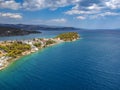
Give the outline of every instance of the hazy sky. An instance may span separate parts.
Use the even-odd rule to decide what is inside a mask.
[[[65,26],[70,26],[84,28],[120,28],[120,0],[0,0],[0,23],[13,23],[31,24],[48,25]]]

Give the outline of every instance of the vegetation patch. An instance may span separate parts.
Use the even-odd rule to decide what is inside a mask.
[[[5,51],[6,52],[7,52],[6,56],[14,57],[15,58],[20,55],[23,54],[21,53],[31,49],[30,45],[22,43],[23,42],[16,42],[18,41],[12,43],[11,41],[11,44],[2,46],[3,45],[0,45],[0,49]]]
[[[46,45],[48,45],[56,43],[54,40],[50,40],[50,38],[47,42],[46,40]]]
[[[64,33],[60,34],[56,37],[54,38],[59,38],[61,40],[68,41],[72,41],[77,39],[80,38],[79,34],[76,32],[67,32],[69,33]]]

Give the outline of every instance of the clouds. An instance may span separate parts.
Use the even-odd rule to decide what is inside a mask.
[[[83,20],[87,18],[84,16],[79,16],[75,18],[78,18],[76,19]]]
[[[57,23],[60,24],[68,22],[67,21],[67,19],[63,18],[53,18],[55,19],[42,20],[33,20],[33,22],[41,23],[52,24],[52,23],[57,24]]]
[[[68,21],[64,18],[71,17],[69,18],[73,18],[69,20],[76,20],[74,19],[81,20],[94,19],[103,18],[107,18],[107,16],[111,16],[111,17],[115,16],[119,16],[120,14],[118,11],[120,8],[120,0],[0,0],[0,10],[4,12],[4,10],[6,10],[10,12],[0,13],[0,17],[15,19],[20,19],[24,18],[23,16],[28,17],[24,14],[25,11],[33,13],[33,11],[39,11],[37,12],[44,10],[49,10],[50,12],[54,12],[58,10],[58,8],[61,8],[61,10],[59,14],[58,13],[57,15],[59,15],[59,18],[55,17],[56,13],[55,14],[50,16],[54,16],[47,19],[50,19],[48,20],[49,22],[64,23]],[[18,13],[19,11],[24,15],[22,16],[22,15]],[[11,12],[15,12],[17,13],[9,13]],[[31,17],[33,16],[35,15],[31,15]],[[69,7],[69,8],[66,7],[70,6]],[[44,14],[43,12],[42,14]],[[28,15],[27,13],[26,15]]]
[[[92,5],[87,7],[88,10],[97,10],[95,11],[100,10],[104,7],[98,5],[94,3]]]
[[[60,7],[64,7],[70,5],[78,3],[80,0],[34,0],[28,1],[30,0],[24,0],[23,4],[23,8],[27,9],[28,10],[38,10],[47,8],[52,9],[56,9]]]
[[[65,12],[65,14],[72,15],[84,15],[82,14],[86,15],[95,14],[99,12],[100,12],[100,11],[103,7],[100,6],[96,4],[93,4],[89,6],[84,7],[79,4],[76,4],[72,9]]]
[[[52,19],[47,22],[49,22],[62,23],[68,22],[67,21],[67,20],[63,18],[55,18],[57,19]]]
[[[120,8],[120,0],[107,0],[105,3],[105,5],[109,8],[113,9],[117,9]]]
[[[5,18],[18,19],[22,19],[22,15],[18,13],[1,13],[0,11],[0,17]]]
[[[19,2],[19,3],[14,0],[0,0],[0,8],[3,8],[16,10],[20,9],[31,10],[39,10],[47,8],[52,9],[56,9],[60,7],[64,7],[69,5],[73,5],[81,1],[79,0],[23,0],[23,2]]]
[[[102,12],[100,11],[104,8],[103,7],[96,4],[92,4],[92,5],[86,7],[82,6],[79,4],[77,4],[77,5],[72,8],[72,9],[65,12],[65,14],[70,15],[76,16],[76,19],[80,20],[89,19],[87,18],[92,18],[93,15],[97,15],[97,14]]]
[[[20,3],[18,3],[13,0],[0,0],[0,8],[5,9],[11,9],[16,10],[21,8],[21,7]]]
[[[66,11],[65,13],[69,15],[78,14],[92,14],[100,12],[98,11],[103,11],[107,9],[107,10],[110,9],[108,10],[113,9],[120,9],[120,0],[24,0],[20,2],[16,2],[15,0],[0,0],[0,8],[2,9],[6,9],[19,10],[17,9],[26,10],[39,10],[44,9],[48,8],[46,9],[56,10],[57,8],[69,6],[73,5],[73,8],[72,6],[71,10]]]
[[[19,10],[17,9],[28,10],[39,10],[47,8],[53,10],[57,9],[57,8],[69,6],[74,5],[74,7],[70,10],[77,10],[81,11],[85,10],[85,9],[90,11],[91,10],[101,10],[106,8],[109,9],[120,9],[120,0],[23,0],[23,1],[21,0],[21,2],[17,2],[14,0],[0,0],[0,8],[2,9],[6,9],[4,8],[8,9]]]
[[[72,8],[71,9],[71,10],[66,11],[65,14],[70,15],[71,15],[77,19],[81,20],[82,18],[82,20],[85,19],[93,19],[102,18],[108,16],[119,16],[120,14],[117,10],[119,10],[120,8],[120,0],[105,0],[99,1],[101,0],[94,0],[97,2],[92,2],[90,1],[86,2],[86,0],[85,0],[86,4],[85,2],[84,4],[84,0],[82,0],[82,2],[78,4],[77,4]]]
[[[82,14],[86,15],[93,14],[97,13],[97,11],[91,10],[81,10],[77,9],[73,9],[71,10],[70,10],[66,12],[65,13],[65,14],[72,15],[81,15],[79,14],[83,15]]]
[[[120,15],[119,13],[111,12],[104,12],[106,13],[101,13],[96,16],[103,16],[101,17],[108,16],[115,16]]]

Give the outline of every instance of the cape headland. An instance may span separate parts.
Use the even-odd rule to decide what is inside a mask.
[[[29,40],[15,40],[9,41],[11,40],[7,41],[1,41],[0,44],[0,70],[1,70],[7,67],[9,64],[23,56],[30,54],[42,49],[43,48],[54,45],[64,42],[76,41],[77,40],[81,37],[80,36],[77,32],[66,32],[68,33],[64,33],[60,34],[53,38],[36,38]]]
[[[11,36],[20,36],[32,34],[36,34],[41,33],[40,31],[32,30],[28,30],[17,28],[5,26],[0,26],[0,37]]]

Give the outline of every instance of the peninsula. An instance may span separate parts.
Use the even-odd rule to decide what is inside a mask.
[[[13,27],[8,26],[10,27],[6,26],[0,26],[0,37],[1,37],[5,36],[3,37],[8,36],[17,36],[20,35],[18,36],[24,35],[35,34],[42,33],[40,32],[35,30],[31,30],[21,29]]]
[[[18,40],[10,41],[1,41],[0,44],[0,70],[1,70],[8,66],[9,64],[23,56],[26,55],[30,54],[42,49],[43,48],[50,46],[55,45],[59,43],[71,41],[75,41],[80,38],[79,34],[76,32],[66,32],[68,33],[64,33],[60,34],[57,36],[56,37],[47,39],[48,38],[36,38],[29,40],[22,40],[16,41]]]

